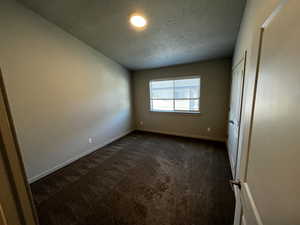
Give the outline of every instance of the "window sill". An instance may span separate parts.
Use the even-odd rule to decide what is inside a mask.
[[[196,112],[184,111],[158,111],[150,110],[150,112],[157,113],[167,113],[182,114],[201,114],[201,112],[197,111]]]

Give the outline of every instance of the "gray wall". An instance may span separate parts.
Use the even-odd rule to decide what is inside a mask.
[[[13,115],[28,177],[32,179],[51,171],[55,168],[90,151],[95,149],[120,136],[132,129],[130,90],[130,75],[123,67],[88,46],[82,42],[13,1],[1,1],[0,12],[0,66],[2,70],[7,88]],[[95,138],[92,144],[87,142],[89,137]]]
[[[195,137],[201,137],[216,140],[225,140],[227,133],[227,119],[230,85],[231,59],[223,59],[176,66],[135,72],[133,75],[133,87],[135,107],[134,108],[137,129],[166,133]],[[183,114],[179,113],[149,112],[149,80],[154,79],[181,76],[190,76],[192,75],[200,75],[201,79],[200,114]],[[210,132],[206,131],[208,127],[212,128]],[[142,120],[143,124],[140,123]]]

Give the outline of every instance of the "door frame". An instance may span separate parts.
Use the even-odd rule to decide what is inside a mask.
[[[12,196],[10,196],[15,204],[16,210],[16,214],[18,217],[19,225],[38,225],[39,223],[30,188],[28,183],[19,145],[16,134],[14,123],[11,112],[8,100],[7,92],[5,86],[3,75],[0,68],[0,136],[1,150],[0,154],[3,159],[4,163],[4,174],[9,181],[9,189],[11,190]],[[5,217],[3,221],[9,221],[8,214],[6,211],[8,207],[5,202],[1,202],[2,212],[2,216]]]

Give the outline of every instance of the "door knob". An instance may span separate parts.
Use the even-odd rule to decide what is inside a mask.
[[[241,182],[238,180],[231,180],[229,181],[232,188],[234,191],[234,186],[237,186],[240,190],[241,188]]]

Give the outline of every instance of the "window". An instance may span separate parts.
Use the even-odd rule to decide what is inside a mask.
[[[179,79],[181,78],[162,80],[154,80],[150,81],[150,107],[151,111],[168,112],[186,112],[195,113],[199,112],[200,104],[200,77],[191,77],[189,78],[185,78]]]

